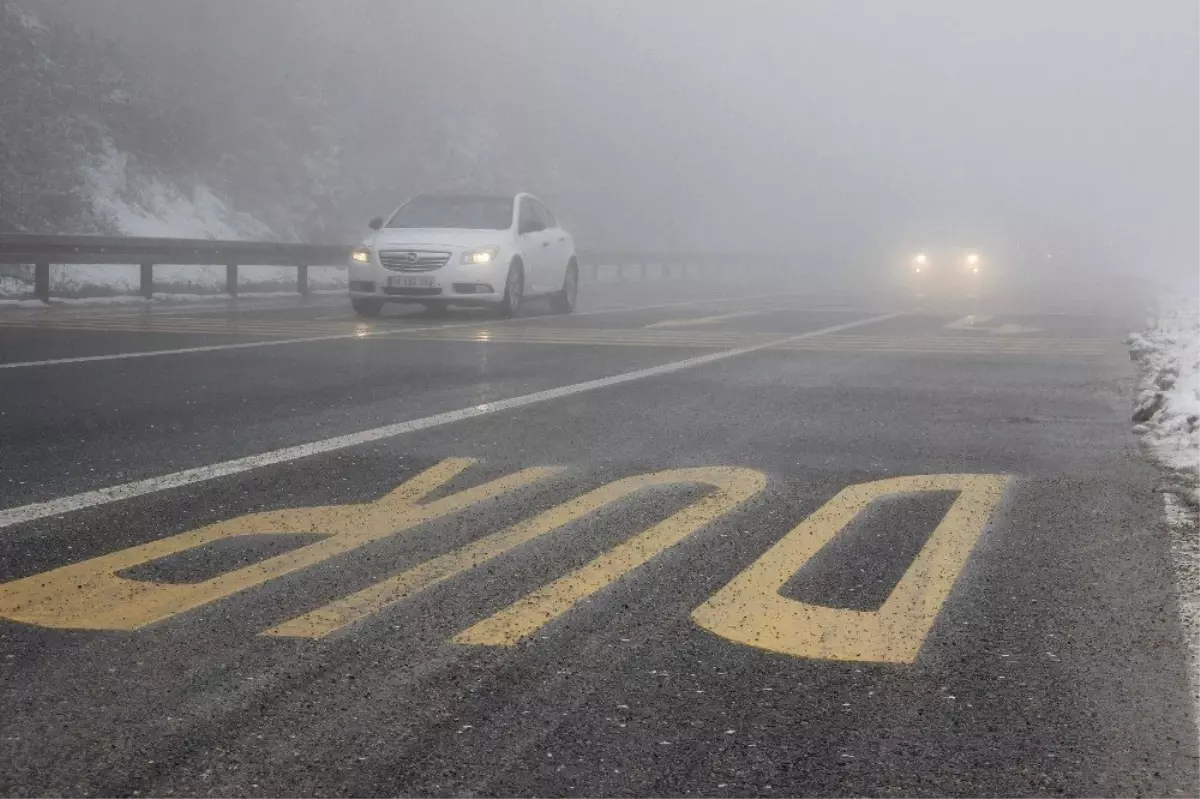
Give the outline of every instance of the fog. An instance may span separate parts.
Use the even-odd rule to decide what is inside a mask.
[[[394,2],[390,0],[261,0],[249,3],[131,0],[58,0],[47,5],[135,52],[165,93],[183,93],[207,115],[298,114],[287,96],[319,84],[334,104],[295,118],[296,127],[337,124],[346,168],[383,182],[346,201],[360,214],[418,191],[461,186],[530,190],[547,198],[589,247],[793,251],[825,264],[885,257],[925,245],[981,246],[1028,259],[1045,250],[1096,268],[1195,272],[1200,238],[1200,12],[1194,0],[916,1],[740,2],[576,0],[569,2]],[[417,170],[433,140],[462,136],[486,152],[469,175]]]

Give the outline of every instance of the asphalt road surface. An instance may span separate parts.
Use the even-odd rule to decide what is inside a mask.
[[[1134,298],[999,287],[976,294],[878,289],[758,292],[683,282],[584,286],[578,314],[557,317],[533,304],[520,319],[501,322],[469,310],[440,318],[409,311],[359,321],[343,297],[0,310],[0,793],[7,795],[1198,795],[1197,733],[1153,467],[1143,460],[1128,429],[1133,372],[1122,338],[1141,321]]]

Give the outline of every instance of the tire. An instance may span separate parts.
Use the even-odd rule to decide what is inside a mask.
[[[364,298],[351,298],[352,307],[357,315],[365,317],[378,317],[381,313],[384,304],[383,300]]]
[[[551,296],[550,304],[553,312],[560,314],[569,314],[575,309],[578,293],[578,269],[577,264],[573,258],[566,269],[563,287],[560,291]]]
[[[504,297],[497,310],[501,318],[515,318],[519,313],[523,298],[523,291],[524,281],[522,264],[518,261],[514,261],[511,265],[506,277]]]

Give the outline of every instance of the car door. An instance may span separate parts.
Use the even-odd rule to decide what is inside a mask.
[[[558,225],[556,218],[543,203],[534,199],[534,207],[545,226],[545,237],[543,248],[546,254],[545,274],[547,283],[547,290],[556,291],[560,289],[564,282],[566,266],[570,258],[570,245],[566,233]]]
[[[531,197],[521,197],[518,211],[518,239],[525,270],[525,292],[531,294],[546,291],[547,276],[546,270],[549,259],[549,241],[544,222],[537,211]]]

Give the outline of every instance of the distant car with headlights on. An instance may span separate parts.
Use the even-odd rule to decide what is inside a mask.
[[[908,262],[906,271],[913,280],[924,283],[978,278],[984,272],[985,262],[979,251],[972,249],[964,250],[934,251],[921,251],[912,255]]]
[[[567,314],[575,309],[579,276],[574,241],[543,203],[528,193],[509,196],[454,194],[424,194],[413,197],[394,211],[386,220],[377,217],[369,224],[374,233],[352,251],[349,267],[349,291],[354,312],[367,317],[378,316],[385,303],[418,303],[437,313],[450,305],[491,307],[504,317],[516,316],[526,298],[547,297],[554,311]]]

